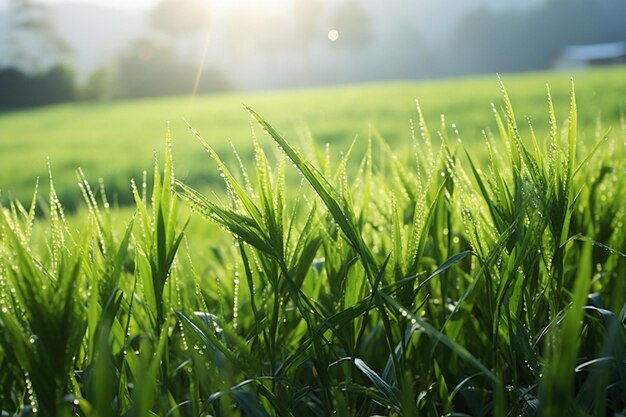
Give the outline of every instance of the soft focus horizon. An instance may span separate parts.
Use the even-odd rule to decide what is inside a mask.
[[[513,0],[450,0],[443,2],[422,2],[363,0],[279,0],[265,1],[239,0],[221,1],[199,0],[0,0],[0,68],[15,86],[19,77],[28,90],[29,77],[48,77],[47,83],[65,88],[62,102],[71,97],[91,100],[231,91],[265,90],[400,80],[436,79],[478,74],[512,73],[553,69],[569,69],[626,62],[626,2],[619,0],[535,0],[524,2]]]

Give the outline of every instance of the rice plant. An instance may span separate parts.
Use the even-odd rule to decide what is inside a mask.
[[[42,204],[37,192],[29,209],[15,201],[0,209],[0,406],[3,415],[83,416],[442,416],[554,416],[568,414],[584,416],[625,415],[626,393],[626,234],[623,227],[626,178],[623,166],[625,130],[606,132],[595,138],[579,138],[574,84],[567,122],[560,125],[548,91],[549,135],[537,138],[532,127],[524,138],[505,88],[501,108],[493,105],[496,131],[484,130],[484,143],[490,159],[485,163],[473,156],[455,127],[442,118],[437,131],[430,130],[418,104],[416,121],[407,131],[413,153],[399,156],[381,134],[372,129],[365,146],[351,147],[334,159],[330,145],[308,157],[251,108],[254,161],[248,165],[234,149],[234,166],[192,127],[191,132],[208,154],[207,161],[224,181],[224,187],[209,194],[175,179],[171,139],[167,136],[163,168],[155,158],[152,185],[133,183],[135,214],[120,221],[101,183],[95,191],[82,172],[77,175],[87,213],[78,219],[67,220],[51,178],[48,202]],[[217,241],[201,234],[203,219],[221,228]]]

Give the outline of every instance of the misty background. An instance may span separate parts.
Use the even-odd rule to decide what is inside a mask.
[[[445,0],[436,2],[400,0],[287,0],[265,1],[167,0],[145,2],[135,8],[107,6],[106,2],[0,0],[0,110],[76,100],[99,100],[240,90],[259,90],[391,80],[405,80],[541,70],[623,62],[626,58],[626,1],[622,0]],[[586,49],[571,46],[592,45]]]

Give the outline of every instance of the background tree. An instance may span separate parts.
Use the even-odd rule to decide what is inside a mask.
[[[60,64],[52,67],[44,72],[36,74],[27,74],[14,68],[10,68],[0,69],[0,110],[30,107],[71,101],[76,98],[76,89],[74,79],[74,74],[71,68]]]
[[[0,109],[8,109],[37,106],[74,100],[76,96],[75,74],[72,68],[61,63],[70,50],[56,31],[51,20],[50,9],[33,0],[9,0],[7,11],[7,35],[0,42],[3,52],[0,57]]]
[[[33,73],[42,72],[61,61],[69,52],[67,45],[57,33],[51,20],[50,9],[34,0],[9,0],[7,9],[8,21],[8,35],[4,41],[5,45],[0,64],[1,66],[17,68],[23,71]]]
[[[450,49],[456,62],[457,73],[487,73],[538,70],[548,68],[555,56],[567,45],[588,44],[621,41],[626,40],[626,2],[622,0],[547,0],[543,3],[522,12],[509,10],[497,12],[480,9],[467,14],[461,21],[455,31]]]
[[[198,34],[201,30],[207,26],[209,19],[209,13],[204,3],[200,0],[161,0],[150,14],[150,21],[154,29],[173,39],[173,46],[178,54],[184,54],[185,50],[183,42],[193,36]]]
[[[298,76],[302,81],[302,85],[306,82],[315,83],[320,79],[319,62],[320,50],[327,41],[326,34],[328,29],[323,26],[323,20],[326,9],[322,0],[293,0],[288,14],[284,16],[285,21],[283,26],[288,28],[289,31],[282,41],[289,44],[284,47],[280,44],[277,46],[290,50],[292,54],[299,57],[300,66],[298,72]]]
[[[112,86],[113,90],[112,95],[118,98],[127,98],[189,94],[195,90],[198,93],[205,93],[223,91],[232,89],[232,85],[225,74],[214,68],[206,67],[201,69],[198,85],[194,85],[198,71],[197,67],[176,57],[171,48],[150,39],[139,39],[131,46],[127,52],[119,57],[116,74]]]
[[[329,50],[330,75],[329,82],[334,83],[357,82],[371,80],[372,70],[372,62],[371,51],[366,48],[374,37],[374,32],[372,26],[372,20],[366,7],[356,0],[351,0],[336,6],[330,15],[329,28],[338,32],[338,38],[325,44]]]
[[[357,0],[352,0],[337,7],[333,15],[331,22],[332,27],[338,31],[340,35],[339,40],[340,44],[345,46],[351,50],[355,51],[364,47],[369,43],[372,38],[372,20],[367,11]]]
[[[324,31],[321,25],[321,18],[324,12],[324,5],[322,1],[318,0],[293,0],[291,10],[296,27],[295,38],[299,48],[304,49],[319,41],[324,39]]]

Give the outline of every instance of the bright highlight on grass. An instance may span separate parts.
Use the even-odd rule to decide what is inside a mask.
[[[480,163],[457,140],[456,128],[442,121],[437,133],[430,130],[419,106],[409,133],[414,153],[397,155],[383,138],[373,135],[361,156],[355,150],[315,149],[307,158],[254,110],[247,109],[260,130],[253,135],[253,162],[246,166],[237,152],[231,160],[217,153],[200,132],[190,129],[209,155],[205,161],[226,182],[222,201],[211,188],[207,195],[176,179],[169,134],[162,163],[156,157],[152,181],[132,182],[135,212],[126,219],[109,205],[104,187],[94,191],[81,170],[78,174],[86,215],[74,220],[66,218],[51,177],[47,202],[39,206],[37,192],[28,208],[15,201],[0,207],[0,407],[1,415],[84,416],[257,416],[261,417],[490,415],[497,416],[623,415],[626,408],[626,264],[624,227],[626,180],[623,170],[625,132],[597,138],[596,144],[578,143],[578,112],[573,86],[568,120],[560,129],[550,97],[547,106],[551,130],[546,138],[522,137],[506,90],[501,107],[494,107],[497,134],[485,133],[488,161]],[[208,238],[200,224],[202,218],[219,227],[219,238]],[[193,209],[191,228],[183,206]]]
[[[339,38],[339,33],[337,30],[333,29],[328,32],[328,39],[333,42],[338,40]]]

